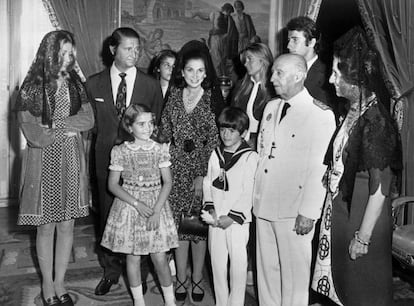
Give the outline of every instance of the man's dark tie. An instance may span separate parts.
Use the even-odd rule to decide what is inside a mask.
[[[116,107],[118,114],[119,119],[121,119],[125,111],[126,107],[126,94],[127,88],[125,79],[126,75],[126,73],[120,73],[119,76],[121,77],[121,81],[118,88],[116,99]]]
[[[290,106],[290,104],[286,102],[285,102],[283,106],[280,118],[280,121],[278,122],[282,122],[281,121],[286,115],[287,111]]]

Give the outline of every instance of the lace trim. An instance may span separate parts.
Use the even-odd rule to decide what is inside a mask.
[[[153,149],[156,144],[156,142],[152,140],[151,139],[148,145],[142,145],[136,144],[133,142],[124,142],[127,148],[133,151],[143,150],[148,151],[152,149]]]
[[[343,195],[344,201],[351,201],[356,173],[373,169],[383,170],[388,167],[395,171],[402,169],[401,158],[401,149],[397,130],[390,118],[385,117],[380,109],[382,106],[378,103],[370,108],[357,122],[350,133],[348,143],[344,150],[344,162],[345,170],[340,185]]]

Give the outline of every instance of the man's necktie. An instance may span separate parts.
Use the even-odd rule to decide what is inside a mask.
[[[287,111],[290,106],[290,104],[286,102],[285,102],[283,106],[280,118],[280,121],[278,122],[282,122],[281,121],[286,115]]]
[[[127,87],[125,79],[126,75],[126,73],[120,73],[119,76],[121,77],[121,81],[118,87],[118,89],[116,99],[116,107],[118,114],[119,119],[121,119],[125,111],[126,107],[126,95]]]

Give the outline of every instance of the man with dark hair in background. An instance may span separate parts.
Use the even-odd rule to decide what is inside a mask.
[[[287,24],[288,36],[288,41],[287,48],[290,53],[297,54],[303,56],[307,63],[308,70],[305,82],[305,86],[308,90],[311,96],[331,107],[335,114],[336,118],[338,118],[337,105],[333,86],[328,81],[330,72],[327,66],[321,60],[318,55],[320,51],[320,33],[314,21],[308,17],[304,16],[300,16],[290,20]]]
[[[86,83],[88,95],[94,109],[96,125],[94,131],[96,135],[95,150],[95,162],[99,209],[98,243],[100,241],[113,200],[113,195],[107,190],[107,182],[109,173],[110,153],[112,148],[119,138],[120,128],[120,121],[126,108],[132,103],[147,105],[156,116],[157,124],[161,114],[163,103],[161,88],[157,80],[139,71],[135,66],[138,59],[140,42],[140,37],[134,29],[125,27],[117,28],[108,39],[104,45],[107,49],[102,51],[102,56],[109,55],[109,59],[104,57],[104,63],[108,65],[106,69],[90,77]],[[117,283],[122,271],[121,257],[107,249],[98,246],[98,258],[104,269],[104,275],[95,290],[95,295],[103,295],[108,292],[113,284]]]

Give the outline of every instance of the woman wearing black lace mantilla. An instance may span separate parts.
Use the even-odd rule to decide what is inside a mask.
[[[349,102],[349,110],[343,122],[336,132],[329,149],[326,158],[329,168],[324,179],[328,192],[323,213],[317,258],[312,287],[316,291],[327,296],[339,305],[392,305],[392,261],[391,256],[392,226],[390,198],[395,177],[401,169],[401,151],[397,129],[383,101],[384,96],[377,90],[382,83],[379,73],[379,64],[376,52],[369,46],[363,30],[359,27],[351,29],[334,44],[334,56],[332,74],[329,81],[335,86],[337,95],[346,98]]]
[[[56,305],[73,306],[74,304],[64,284],[64,279],[72,250],[75,219],[88,216],[89,212],[88,189],[85,154],[81,133],[90,130],[94,124],[94,116],[84,86],[74,68],[76,63],[76,52],[73,34],[63,30],[49,32],[42,40],[33,63],[23,83],[17,98],[16,108],[19,124],[27,143],[23,156],[20,192],[20,203],[18,225],[33,225],[37,227],[36,242],[36,253],[42,279],[41,286],[43,305]]]

